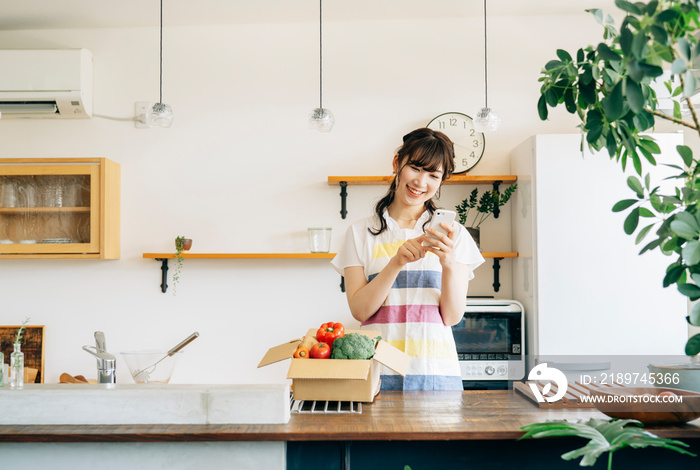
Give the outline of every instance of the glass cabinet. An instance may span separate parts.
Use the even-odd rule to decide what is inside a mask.
[[[0,258],[89,258],[118,259],[120,255],[120,165],[106,158],[58,158],[54,159],[0,159]]]

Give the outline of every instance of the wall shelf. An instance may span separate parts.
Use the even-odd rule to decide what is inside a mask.
[[[348,185],[377,185],[390,184],[394,176],[328,176],[328,185],[339,185],[341,188],[340,194],[341,200],[341,216],[344,220],[347,214],[346,205]],[[458,174],[452,176],[443,183],[444,185],[463,184],[493,184],[493,191],[497,191],[500,184],[503,183],[511,184],[517,182],[517,176],[513,175],[474,175]],[[498,218],[499,212],[499,208],[495,208],[494,213],[494,218]]]
[[[331,259],[335,257],[336,253],[190,253],[182,253],[182,259]],[[161,262],[162,280],[160,288],[163,293],[167,292],[167,280],[168,260],[177,258],[175,253],[143,253],[143,259],[153,259]],[[494,261],[493,267],[494,273],[494,281],[493,285],[496,292],[498,292],[500,285],[499,279],[500,261],[505,258],[514,258],[518,256],[518,252],[482,252],[483,258],[492,258]],[[344,279],[341,275],[341,291],[345,292],[344,285]]]
[[[181,255],[183,259],[331,259],[335,257],[335,253],[195,253],[183,252]],[[143,259],[154,259],[161,262],[162,279],[160,288],[162,293],[166,293],[168,287],[167,282],[168,260],[177,258],[176,253],[143,253]]]

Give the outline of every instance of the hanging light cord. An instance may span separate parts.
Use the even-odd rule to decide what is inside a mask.
[[[488,108],[488,76],[487,69],[488,71],[487,58],[487,13],[486,6],[487,0],[484,0],[484,61],[485,65],[484,70],[485,102],[485,107]]]
[[[322,36],[322,0],[319,0],[319,62],[320,60],[319,69],[320,73],[319,80],[319,101],[320,105],[318,106],[322,109],[323,108],[322,103],[322,75],[323,77],[322,68],[323,63],[322,58],[322,43],[323,45]]]
[[[163,0],[161,0],[160,3],[160,99],[159,103],[162,104],[162,88],[163,66],[162,67],[163,60]]]

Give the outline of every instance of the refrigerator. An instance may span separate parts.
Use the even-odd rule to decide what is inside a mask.
[[[666,288],[662,285],[665,269],[676,258],[663,255],[657,250],[639,255],[641,248],[652,239],[650,234],[640,245],[635,245],[636,233],[630,237],[623,230],[623,223],[628,211],[613,213],[611,209],[617,201],[635,197],[625,180],[634,173],[631,162],[624,174],[619,163],[609,157],[607,151],[596,153],[581,150],[581,134],[537,135],[529,138],[511,152],[511,172],[517,176],[518,187],[512,202],[512,243],[519,256],[513,261],[513,298],[524,305],[527,355],[682,355],[687,336],[685,317],[688,309],[686,298],[673,286]],[[674,182],[661,180],[676,171],[662,165],[665,161],[679,164],[680,160],[675,154],[675,147],[683,142],[682,133],[652,134],[663,152],[652,172],[652,187],[659,184],[667,190]],[[641,219],[640,228],[646,225],[647,219]]]

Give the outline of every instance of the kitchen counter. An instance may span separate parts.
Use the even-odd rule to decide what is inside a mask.
[[[362,404],[362,414],[293,413],[288,424],[219,424],[89,425],[0,425],[0,442],[161,442],[184,441],[345,441],[380,440],[428,441],[441,440],[513,440],[521,436],[520,427],[530,423],[558,419],[579,420],[593,417],[606,418],[603,414],[594,409],[540,409],[517,392],[508,391],[420,392],[381,392],[372,404]],[[700,439],[700,419],[687,424],[668,426],[648,426],[647,429],[662,437]]]

